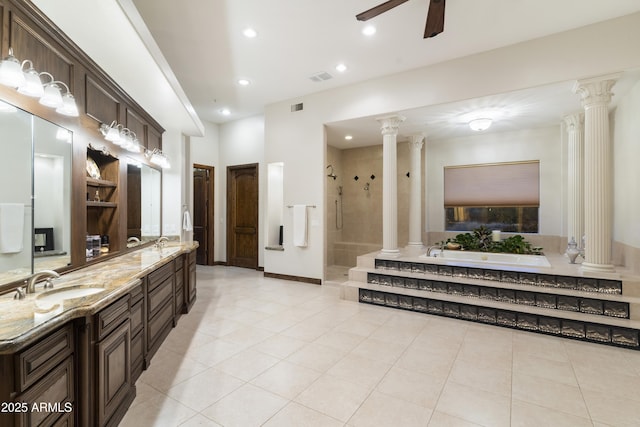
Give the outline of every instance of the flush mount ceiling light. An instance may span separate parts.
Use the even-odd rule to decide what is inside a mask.
[[[8,56],[3,59],[0,63],[0,84],[11,87],[16,88],[18,92],[24,95],[32,97],[39,98],[39,103],[48,107],[55,108],[57,113],[68,116],[74,117],[78,117],[79,113],[76,102],[67,85],[60,81],[56,81],[52,75],[46,72],[39,73],[34,69],[33,62],[28,59],[21,62],[13,55],[13,49],[9,48]],[[50,81],[45,84],[42,83],[41,76],[49,77]],[[66,89],[66,93],[62,94],[61,86]],[[29,69],[23,70],[25,65],[28,65]]]
[[[253,38],[257,37],[258,34],[256,30],[250,27],[243,30],[243,35],[248,38]]]
[[[231,113],[229,109],[228,108],[224,108],[220,110],[220,114],[222,114],[224,116],[229,116]]]
[[[376,32],[377,31],[374,25],[366,25],[362,30],[362,34],[366,36],[373,36]]]
[[[492,119],[488,118],[476,118],[478,119],[471,120],[468,124],[470,128],[474,131],[482,131],[486,130],[490,127],[492,123]]]

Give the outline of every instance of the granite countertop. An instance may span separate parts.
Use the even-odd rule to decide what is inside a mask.
[[[44,289],[42,282],[36,285],[36,294],[27,294],[24,299],[18,300],[14,299],[15,292],[0,296],[0,354],[13,353],[72,319],[94,314],[138,285],[146,275],[181,255],[199,247],[197,242],[170,243],[162,248],[148,247],[133,251],[87,267],[63,275],[58,279],[54,279],[54,289]],[[62,295],[70,289],[91,288],[88,295],[67,299],[57,299],[54,294]]]

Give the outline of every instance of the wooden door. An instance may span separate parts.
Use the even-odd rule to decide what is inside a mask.
[[[227,265],[258,269],[258,164],[252,164],[246,165],[233,166],[227,167]]]
[[[193,198],[194,202],[193,223],[193,231],[194,235],[193,239],[199,242],[199,246],[196,253],[197,264],[206,265],[214,265],[214,168],[209,166],[194,164],[193,177]]]

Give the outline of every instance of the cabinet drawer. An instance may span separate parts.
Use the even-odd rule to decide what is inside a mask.
[[[73,353],[74,343],[73,329],[70,323],[17,355],[17,369],[16,378],[18,378],[18,391],[22,392],[37,381],[55,366]]]
[[[190,265],[194,265],[195,267],[196,261],[196,252],[195,250],[189,253],[188,254],[188,264]]]
[[[151,291],[160,285],[168,278],[174,275],[174,265],[173,261],[156,270],[148,275],[148,291]]]
[[[97,340],[101,340],[112,331],[118,327],[122,322],[128,319],[129,315],[129,304],[130,296],[126,295],[99,312],[95,315],[96,331]]]
[[[144,302],[145,301],[141,300],[136,303],[132,305],[130,312],[130,319],[131,333],[134,335],[138,333],[143,327],[144,323]]]
[[[161,341],[171,328],[174,314],[173,313],[173,305],[170,300],[166,305],[164,305],[153,319],[149,321],[147,329],[147,335],[148,353],[153,353],[155,349],[159,346]]]
[[[74,368],[73,357],[68,357],[52,371],[35,384],[24,393],[16,398],[16,402],[26,402],[31,410],[18,416],[18,426],[48,426],[52,425],[58,421],[62,414],[76,410],[74,403]],[[32,404],[37,404],[42,411],[32,411]],[[41,406],[46,404],[47,408]]]
[[[131,303],[132,305],[140,300],[144,297],[143,288],[142,284],[138,284],[140,285],[135,286],[130,293],[131,297]]]
[[[157,313],[165,303],[173,298],[174,289],[174,279],[172,275],[163,282],[152,291],[149,292],[148,297],[147,305],[148,309],[148,319],[152,319]]]

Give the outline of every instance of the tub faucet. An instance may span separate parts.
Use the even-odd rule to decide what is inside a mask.
[[[433,256],[431,254],[434,249],[438,249],[442,250],[442,245],[433,245],[427,248],[427,257]],[[436,254],[435,254],[434,257],[438,255]]]
[[[35,293],[35,286],[39,279],[43,278],[47,279],[46,280],[44,285],[45,289],[53,287],[52,279],[61,277],[58,273],[52,270],[41,270],[43,271],[36,272],[25,281],[26,285],[26,294]]]
[[[160,236],[156,241],[154,246],[158,248],[163,248],[165,245],[169,240],[166,236]]]

